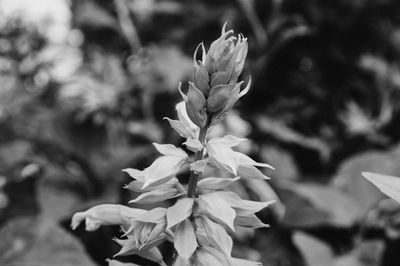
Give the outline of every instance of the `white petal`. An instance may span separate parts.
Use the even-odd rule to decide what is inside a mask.
[[[248,156],[242,153],[238,152],[234,152],[236,159],[239,163],[241,165],[252,165],[262,167],[266,167],[271,169],[275,169],[270,165],[265,163],[260,163],[255,161]]]
[[[210,158],[211,157],[228,171],[236,175],[239,164],[232,149],[223,145],[215,143],[208,143],[207,146],[207,150],[209,154]]]
[[[206,177],[208,178],[201,179],[198,183],[198,189],[203,190],[217,190],[222,189],[232,184],[241,178],[239,177],[231,178],[211,177]]]

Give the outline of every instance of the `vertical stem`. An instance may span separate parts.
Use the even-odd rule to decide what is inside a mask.
[[[199,174],[193,171],[190,172],[190,177],[188,186],[188,190],[187,197],[194,198],[196,194],[197,183],[199,178]],[[206,135],[208,127],[208,122],[207,125],[200,129],[199,137],[199,141],[203,144],[205,144],[206,139]],[[201,150],[196,152],[194,156],[194,161],[198,161],[203,159],[204,153],[204,148]]]

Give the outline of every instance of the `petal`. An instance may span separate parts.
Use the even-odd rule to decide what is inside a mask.
[[[188,138],[183,144],[187,146],[187,148],[193,152],[201,151],[204,148],[202,143],[197,139]]]
[[[145,169],[145,181],[143,187],[144,188],[161,184],[167,182],[171,178],[178,172],[179,172],[181,168],[185,162],[185,158],[178,156],[161,156],[154,161],[149,167]]]
[[[91,208],[86,211],[82,212],[75,213],[72,218],[71,222],[71,226],[74,231],[84,219],[85,220],[86,226],[86,231],[93,231],[98,229],[102,225],[125,225],[130,223],[130,218],[142,215],[145,211],[140,209],[130,208],[122,205],[108,204],[101,204],[103,205],[98,205]]]

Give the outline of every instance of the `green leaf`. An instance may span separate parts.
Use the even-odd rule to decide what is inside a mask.
[[[255,214],[248,214],[244,216],[236,216],[236,217],[234,221],[235,225],[238,226],[252,228],[256,229],[257,228],[269,227],[269,225],[268,224],[264,224]]]
[[[183,149],[178,148],[171,144],[161,144],[153,143],[153,144],[155,147],[161,154],[169,156],[175,156],[185,158],[189,157],[188,156],[185,151],[181,150]]]
[[[395,200],[399,203],[400,203],[400,178],[398,177],[379,174],[368,172],[363,172],[362,174],[365,178],[376,186],[381,192]]]
[[[197,139],[188,138],[183,144],[187,146],[187,148],[193,152],[201,151],[203,148],[203,146],[201,142]]]
[[[161,187],[161,188],[148,192],[142,194],[137,197],[136,199],[129,201],[129,203],[133,203],[146,204],[163,201],[176,197],[181,196],[182,194],[177,188],[167,187]]]
[[[243,259],[235,258],[231,258],[230,261],[230,265],[233,266],[262,266],[262,263],[260,262],[247,260]]]
[[[199,174],[204,172],[205,169],[208,164],[208,157],[207,159],[201,160],[196,161],[190,164],[190,170],[195,172]]]
[[[196,265],[199,266],[207,266],[211,265],[216,266],[230,266],[230,264],[225,255],[221,252],[220,251],[209,246],[204,246],[199,249],[196,254]]]
[[[237,174],[241,177],[251,179],[270,179],[270,178],[266,176],[259,170],[254,166],[252,165],[239,165],[237,172]]]
[[[198,203],[201,210],[210,215],[212,219],[229,227],[234,232],[234,224],[233,224],[236,214],[234,210],[231,207],[225,200],[214,193],[202,195],[198,198]]]
[[[198,183],[198,189],[201,190],[216,190],[223,189],[228,186],[240,179],[240,177],[231,178],[211,177],[206,177],[208,178],[201,179]]]
[[[179,224],[175,232],[174,239],[174,246],[178,253],[180,257],[186,260],[190,260],[189,259],[198,247],[196,236],[194,229],[191,223],[187,218],[186,220],[185,220]]]
[[[192,214],[194,199],[192,198],[185,198],[179,200],[172,206],[168,208],[167,213],[167,228],[170,228],[181,222],[187,218]]]
[[[179,186],[178,184],[179,182],[177,178],[175,177],[171,178],[171,179],[159,186],[149,186],[143,189],[144,182],[140,180],[135,180],[124,186],[124,188],[137,192],[141,193],[145,192],[148,192],[153,190],[158,189],[161,187],[165,187],[172,188]]]
[[[230,148],[236,146],[245,141],[247,141],[247,139],[241,138],[239,138],[235,136],[230,135],[226,135],[226,136],[219,138],[215,138],[210,140],[208,143],[214,144],[218,144],[223,145]]]
[[[233,245],[233,243],[232,239],[228,234],[223,226],[208,219],[207,217],[202,216],[196,218],[196,223],[199,223],[203,227],[206,234],[208,240],[212,245],[214,247],[222,252],[227,256],[230,258]]]
[[[238,162],[232,149],[222,144],[216,143],[210,143],[210,141],[207,145],[207,150],[209,154],[209,156],[213,158],[217,163],[227,170],[235,175],[237,174],[237,170],[239,166],[239,162]]]
[[[153,186],[161,184],[166,182],[174,176],[181,168],[185,162],[185,158],[178,156],[161,156],[154,161],[149,167],[144,170],[145,174],[145,179],[143,189],[149,186]]]
[[[260,163],[255,161],[248,156],[242,153],[238,152],[234,152],[236,159],[239,163],[239,165],[251,165],[261,167],[266,167],[274,170],[274,169],[271,165],[264,163]]]
[[[217,191],[219,192],[214,192],[207,195],[214,194],[215,196],[216,197],[221,198],[231,207],[236,210],[237,214],[240,215],[245,215],[258,212],[264,208],[270,205],[276,201],[274,200],[264,202],[245,200],[241,199],[238,195],[233,192],[229,191]]]

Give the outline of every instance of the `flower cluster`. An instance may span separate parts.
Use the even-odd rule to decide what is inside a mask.
[[[174,130],[186,140],[183,144],[195,155],[190,155],[182,149],[170,144],[153,144],[161,155],[149,166],[143,170],[129,168],[122,170],[134,178],[125,188],[141,193],[132,203],[156,203],[171,199],[176,199],[174,204],[168,208],[158,207],[151,210],[144,210],[109,204],[96,206],[84,212],[76,213],[72,219],[72,227],[76,228],[85,219],[87,230],[96,230],[100,225],[119,224],[124,232],[122,239],[115,239],[122,247],[116,255],[137,254],[162,265],[166,265],[157,245],[166,240],[174,243],[176,254],[173,265],[260,265],[259,263],[231,257],[233,242],[231,237],[237,227],[258,228],[267,226],[255,214],[272,203],[245,200],[226,188],[240,179],[269,179],[256,167],[265,167],[273,169],[270,165],[257,162],[246,155],[232,149],[246,140],[229,135],[208,140],[207,133],[210,127],[222,119],[237,100],[247,92],[249,84],[241,91],[242,82],[237,81],[242,71],[247,51],[247,41],[243,36],[233,37],[231,31],[226,32],[224,24],[221,37],[212,43],[207,54],[202,43],[194,53],[194,82],[189,84],[187,95],[181,91],[184,101],[176,105],[178,120],[166,118]],[[179,183],[176,174],[190,168],[190,177],[188,186]],[[216,170],[226,171],[228,175],[224,177],[215,176]],[[202,50],[202,61],[196,61],[197,54],[200,46]]]

